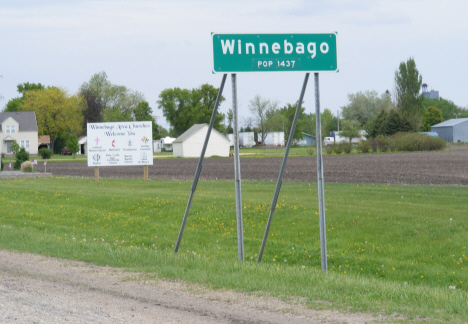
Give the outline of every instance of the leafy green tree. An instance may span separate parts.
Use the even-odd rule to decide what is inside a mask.
[[[27,82],[25,83],[24,83],[17,85],[17,90],[21,95],[22,93],[22,97],[24,97],[26,92],[30,91],[43,90],[45,89],[45,86],[40,83],[36,84],[37,83],[31,83]]]
[[[73,154],[74,158],[76,157],[76,153],[80,150],[80,147],[77,135],[73,133],[69,135],[67,143],[67,146],[72,154]]]
[[[82,112],[85,107],[85,103],[82,97],[78,95],[68,96],[65,91],[55,87],[51,87],[40,91],[30,91],[26,92],[24,100],[19,107],[20,111],[35,111],[37,122],[39,135],[49,135],[51,143],[51,150],[54,150],[54,144],[57,137],[62,131],[68,133],[80,131],[82,129],[83,117]]]
[[[336,116],[326,107],[321,114],[321,132],[322,137],[329,136],[330,132],[338,130],[338,120]],[[304,122],[303,131],[308,134],[316,136],[316,116],[313,112],[309,114],[305,114],[301,117]]]
[[[24,162],[29,160],[29,154],[24,147],[19,148],[19,149],[15,155],[16,159],[14,163],[14,170],[18,170],[21,168],[21,164]]]
[[[134,116],[136,121],[151,121],[152,123],[152,134],[153,140],[159,139],[162,137],[159,133],[159,127],[156,123],[155,119],[154,118],[151,114],[152,114],[152,109],[147,101],[141,101],[137,106],[134,111]]]
[[[302,115],[302,119],[304,122],[303,128],[303,132],[307,133],[307,134],[315,136],[316,125],[315,122],[315,114],[311,113],[309,114],[304,114]]]
[[[422,81],[422,77],[417,69],[413,58],[409,58],[406,63],[402,61],[399,66],[399,70],[395,72],[395,80],[397,100],[397,105],[399,112],[405,114],[410,118],[408,118],[412,124],[413,130],[417,131],[419,128],[418,123],[420,123],[420,119],[423,111],[423,104],[424,96],[420,92]]]
[[[17,112],[19,111],[18,108],[23,98],[19,97],[18,97],[11,99],[7,102],[3,111],[6,112]]]
[[[394,108],[391,98],[387,93],[384,93],[379,96],[378,92],[374,90],[370,91],[368,90],[364,92],[358,92],[354,94],[348,94],[349,105],[342,107],[342,115],[344,119],[352,120],[356,120],[362,125],[366,124],[369,121],[374,119],[379,113],[383,109],[387,111],[387,112]]]
[[[286,128],[285,128],[287,123],[286,118],[287,118],[283,112],[275,106],[274,109],[269,110],[267,113],[267,120],[269,132],[285,132],[286,134]]]
[[[367,129],[368,135],[368,137],[373,138],[377,137],[376,136],[385,134],[385,125],[388,115],[387,111],[385,109],[381,109],[380,113],[377,115],[371,123],[371,124],[368,131]]]
[[[342,120],[340,124],[340,135],[349,138],[349,139],[350,144],[353,138],[358,138],[361,136],[359,132],[361,125],[359,121],[355,120]]]
[[[159,138],[163,138],[169,136],[170,136],[169,131],[163,127],[159,125],[158,126],[158,134]]]
[[[84,129],[86,129],[86,123],[98,123],[103,121],[104,106],[101,99],[92,89],[88,88],[80,89],[80,94],[86,102],[86,107],[83,112],[84,122]]]
[[[190,90],[177,88],[163,90],[159,95],[158,108],[162,110],[166,120],[170,123],[172,130],[172,134],[176,137],[183,133],[195,124],[206,123],[210,122],[211,117],[218,92],[218,89],[205,83],[201,87]],[[221,124],[224,119],[224,114],[217,112],[213,127],[220,132],[224,132],[224,125]],[[226,99],[222,96],[219,104]]]
[[[330,132],[339,130],[338,129],[338,120],[336,116],[328,109],[324,109],[323,113],[321,113],[321,122],[322,136],[329,136]]]
[[[463,111],[463,109],[455,104],[451,101],[443,98],[436,99],[424,98],[423,102],[423,106],[427,109],[429,107],[434,107],[439,109],[442,113],[442,117],[446,120],[450,119],[455,118]]]
[[[17,97],[10,100],[8,102],[5,106],[4,110],[2,111],[7,112],[17,112],[19,111],[19,107],[21,103],[24,99],[25,93],[29,91],[33,91],[42,90],[46,88],[40,83],[37,84],[33,83],[25,82],[27,83],[18,84],[17,86],[17,90],[21,95],[21,97]]]
[[[422,125],[420,131],[425,132],[430,132],[431,130],[431,126],[442,122],[444,119],[442,116],[442,111],[435,107],[431,106],[427,108],[426,108],[422,116]]]
[[[154,120],[154,119],[151,114],[152,114],[152,109],[147,101],[141,101],[136,107],[134,111],[134,116],[136,121],[150,121]]]
[[[94,104],[90,108],[89,105],[84,113],[86,120],[99,120],[102,115],[102,121],[108,122],[129,121],[133,120],[134,110],[140,102],[144,100],[143,94],[139,92],[130,90],[124,86],[115,85],[110,82],[105,72],[100,72],[92,76],[89,82],[83,83],[80,88],[80,92],[84,97],[89,92],[95,97],[90,101]],[[88,100],[85,101],[89,104]]]
[[[19,152],[20,148],[20,147],[16,140],[13,140],[11,143],[11,148],[10,146],[11,151],[15,157],[18,152]]]
[[[257,95],[249,102],[249,109],[253,116],[258,129],[258,133],[262,133],[258,140],[263,146],[268,133],[271,132],[274,119],[276,114],[277,106],[277,102],[272,102],[269,100],[263,98],[259,95]]]
[[[280,111],[284,117],[285,123],[285,140],[288,140],[295,114],[297,105],[292,105],[288,103]],[[302,139],[303,137],[302,133],[304,126],[306,122],[303,117],[305,109],[305,107],[301,107],[298,118],[294,134],[293,139]]]
[[[384,130],[384,135],[391,135],[395,134],[399,132],[409,132],[413,129],[411,124],[408,120],[405,115],[400,114],[400,112],[395,110],[396,109],[392,109],[388,115],[383,128]]]
[[[232,109],[229,109],[227,113],[228,126],[226,128],[226,133],[229,134],[233,134],[233,129],[232,125],[233,121],[234,118]]]

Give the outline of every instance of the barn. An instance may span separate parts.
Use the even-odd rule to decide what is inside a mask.
[[[173,156],[186,158],[189,157],[200,157],[208,129],[208,124],[195,124],[180,136],[172,143],[173,149]],[[230,151],[230,142],[228,138],[213,128],[212,130],[205,154],[205,157],[216,156],[229,157]]]
[[[451,119],[435,125],[431,126],[431,132],[437,132],[439,137],[443,139],[448,142],[454,142],[452,143],[463,142],[468,142],[468,118],[459,118],[455,119]]]

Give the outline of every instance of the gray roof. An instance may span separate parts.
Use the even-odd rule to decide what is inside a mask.
[[[315,136],[313,135],[308,134],[304,132],[302,132],[303,135],[313,138],[315,138]]]
[[[34,111],[29,111],[27,112],[1,112],[0,115],[0,126],[6,120],[10,117],[14,119],[19,125],[19,130],[20,132],[27,131],[38,131],[37,123],[35,113]]]
[[[181,143],[196,133],[204,127],[209,125],[205,123],[203,124],[195,124],[185,132],[179,136],[176,140],[173,141],[173,143]],[[215,129],[213,127],[212,131],[215,132],[224,137],[229,141],[229,139],[227,139],[227,137],[220,133]]]
[[[468,118],[458,118],[456,119],[451,119],[435,125],[434,125],[430,127],[449,127],[457,125],[468,121]]]

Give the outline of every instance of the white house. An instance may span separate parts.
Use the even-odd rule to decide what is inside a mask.
[[[208,124],[195,124],[172,143],[173,149],[173,157],[200,157],[208,129]],[[230,142],[228,138],[213,128],[212,130],[205,154],[205,157],[216,156],[228,157],[230,153]]]
[[[0,113],[0,129],[1,153],[12,154],[11,147],[11,143],[15,140],[20,146],[25,148],[28,153],[34,155],[38,155],[38,130],[35,112],[4,112]]]

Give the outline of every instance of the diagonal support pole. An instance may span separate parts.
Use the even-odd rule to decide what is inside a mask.
[[[224,74],[222,80],[217,97],[213,111],[208,129],[205,140],[195,174],[191,189],[191,191],[181,226],[175,247],[174,252],[177,253],[179,249],[183,234],[185,226],[187,220],[191,205],[194,194],[197,186],[200,174],[202,169],[202,165],[205,154],[211,133],[217,112],[222,94],[227,75],[228,74]]]
[[[297,123],[298,118],[301,108],[309,76],[309,73],[306,73],[302,89],[299,100],[297,104],[295,113],[288,140],[285,153],[279,174],[274,195],[273,197],[268,220],[262,242],[257,261],[258,263],[261,262],[262,257],[263,253],[265,247],[274,213],[276,207],[277,201],[282,183],[283,174],[294,135]]]

